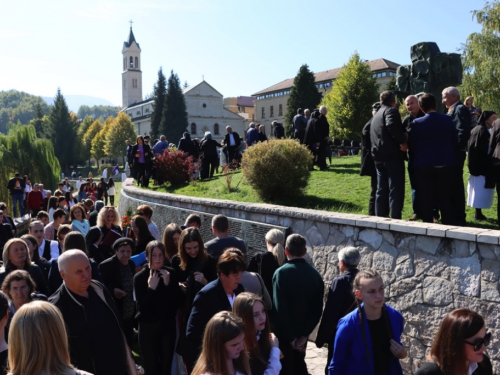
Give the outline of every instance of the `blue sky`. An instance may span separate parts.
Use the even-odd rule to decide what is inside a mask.
[[[457,52],[470,33],[480,31],[480,27],[472,18],[471,10],[484,8],[485,2],[477,0],[434,1],[426,0],[415,1],[399,0],[391,2],[360,0],[343,1],[337,0],[269,0],[239,1],[217,0],[59,1],[12,1],[2,0],[0,7],[2,14],[0,29],[0,90],[16,89],[43,96],[54,96],[59,86],[65,95],[77,94],[101,97],[121,106],[122,45],[128,37],[131,18],[135,36],[142,49],[143,95],[151,92],[160,65],[167,76],[172,68],[182,80],[192,85],[200,82],[202,77],[225,96],[249,95],[295,75],[302,64],[307,63],[314,72],[343,66],[355,50],[366,60],[384,58],[402,64],[410,64],[410,45],[423,41],[436,41],[442,52]]]

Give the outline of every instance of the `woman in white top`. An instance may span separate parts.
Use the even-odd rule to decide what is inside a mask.
[[[281,370],[279,343],[275,335],[271,332],[270,325],[263,299],[252,293],[245,292],[238,295],[235,300],[233,306],[233,312],[242,319],[245,326],[245,349],[249,356],[250,367],[253,375],[278,375]]]
[[[202,352],[195,366],[191,375],[251,375],[248,355],[244,349],[245,333],[245,328],[241,319],[231,312],[226,311],[222,311],[213,316],[206,326],[203,342]]]

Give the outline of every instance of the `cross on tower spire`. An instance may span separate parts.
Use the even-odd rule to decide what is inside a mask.
[[[133,21],[131,20],[129,21],[130,25],[130,29],[132,29],[132,27]]]

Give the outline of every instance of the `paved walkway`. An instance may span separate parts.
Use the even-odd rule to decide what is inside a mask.
[[[327,358],[327,348],[322,348],[318,349],[314,343],[308,340],[308,344],[306,354],[306,358],[305,358],[308,370],[310,375],[324,375],[324,369],[326,364]]]

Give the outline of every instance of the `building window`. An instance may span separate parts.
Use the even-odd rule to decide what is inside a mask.
[[[123,61],[123,70],[126,70],[126,58],[124,58]]]
[[[145,113],[149,113],[150,111],[149,107],[148,109],[147,107],[145,110]]]
[[[137,79],[132,79],[132,86],[133,88],[137,88]]]
[[[141,111],[139,110],[137,110],[136,113],[137,116],[140,116],[141,115]]]
[[[265,109],[266,108],[262,107],[262,112],[261,117],[262,119],[265,118]]]
[[[273,106],[270,106],[270,117],[274,117],[274,110]]]
[[[220,124],[216,123],[214,125],[214,135],[219,135],[219,125]]]
[[[206,104],[204,102],[202,106],[204,107],[202,108],[206,108]]]
[[[279,104],[279,112],[278,116],[283,116],[282,105],[283,104]]]
[[[131,55],[130,60],[130,68],[134,69],[132,68],[134,68],[133,58]]]
[[[197,134],[196,123],[191,123],[191,133],[192,135],[196,135]]]
[[[123,83],[123,89],[126,89],[126,81],[124,78]]]
[[[135,57],[135,66],[137,70],[139,68],[138,61],[138,57]]]

